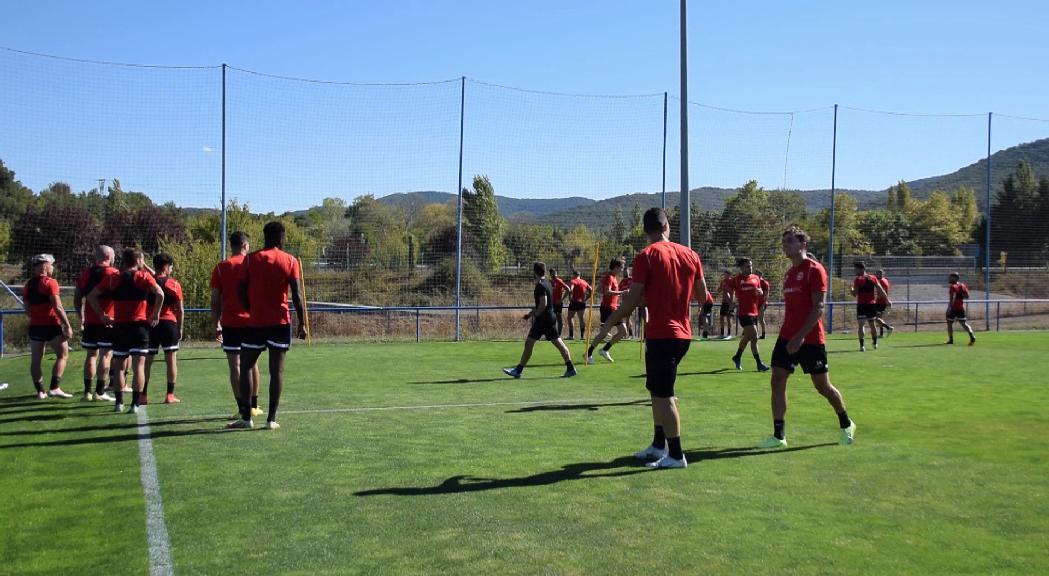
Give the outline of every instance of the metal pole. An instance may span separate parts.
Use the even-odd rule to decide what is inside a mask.
[[[830,269],[828,273],[829,280],[830,302],[828,305],[828,333],[833,333],[833,317],[834,307],[833,303],[834,297],[833,292],[834,262],[835,207],[836,187],[836,147],[837,127],[838,105],[835,103],[833,114],[832,159],[831,190],[831,198],[828,247],[828,262]]]
[[[666,91],[664,92],[663,109],[663,141],[662,164],[662,182],[661,207],[665,212],[666,206],[666,154],[667,132],[668,95]]]
[[[992,118],[993,112],[988,112],[987,139],[987,167],[985,201],[985,271],[984,275],[985,287],[985,330],[990,331],[990,325],[989,312],[990,306],[991,272],[990,273],[991,243],[991,201],[992,179],[991,152],[991,138]]]
[[[104,191],[106,179],[104,178],[99,178],[98,181],[99,184],[98,188],[98,192],[100,196],[104,195]]]
[[[687,0],[680,0],[680,69],[681,113],[681,126],[680,149],[681,157],[680,224],[680,244],[690,248],[690,200],[689,187],[688,156],[687,63]]]
[[[224,62],[222,65],[222,100],[221,123],[221,199],[220,222],[220,259],[225,261],[227,254],[227,228],[226,177],[226,72],[227,66]]]
[[[463,211],[463,193],[462,185],[463,163],[464,119],[465,89],[465,75],[461,79],[460,132],[458,170],[458,183],[457,192],[458,198],[457,221],[456,288],[455,331],[455,341],[461,341],[460,317],[461,299],[461,273],[462,251]]]

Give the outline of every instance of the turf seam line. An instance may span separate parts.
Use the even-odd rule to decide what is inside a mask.
[[[151,576],[173,576],[174,572],[170,548],[170,543],[160,490],[155,458],[153,449],[148,417],[144,408],[139,408],[137,415],[139,430],[139,442],[140,477],[144,493],[146,508],[146,526]]]

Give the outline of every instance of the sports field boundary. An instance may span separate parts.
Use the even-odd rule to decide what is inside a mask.
[[[145,499],[146,517],[146,528],[151,576],[174,576],[174,570],[167,527],[153,447],[148,415],[143,406],[137,410],[139,459],[140,463],[140,478]]]

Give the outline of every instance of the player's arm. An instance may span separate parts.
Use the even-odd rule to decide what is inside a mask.
[[[58,317],[61,323],[63,336],[66,340],[72,338],[72,328],[61,301],[60,294],[54,293],[49,296],[50,302]]]
[[[79,286],[76,286],[74,290],[74,307],[80,319],[80,326],[82,331],[84,324],[85,301],[84,296]]]
[[[150,294],[152,298],[153,310],[151,315],[148,320],[151,327],[155,327],[159,323],[159,319],[164,300],[164,295],[163,290],[158,284],[152,284],[149,289]]]
[[[693,290],[694,297],[701,306],[706,303],[708,289],[703,275],[701,272],[697,277],[694,283]]]
[[[851,285],[850,286],[849,291],[851,296],[856,296],[857,294],[857,289],[855,283]]]
[[[289,279],[289,288],[291,292],[298,322],[298,328],[297,337],[304,340],[307,336],[305,321],[305,307],[301,295],[299,287],[299,280],[295,278]]]
[[[804,323],[797,333],[789,340],[787,347],[787,351],[792,354],[796,353],[800,348],[806,335],[816,326],[823,315],[824,311],[826,295],[826,291],[813,291],[811,295],[812,308]]]
[[[881,283],[875,283],[875,288],[877,295],[877,297],[881,298],[885,300],[887,306],[891,306],[891,301],[889,301],[888,294],[880,284]]]
[[[536,318],[545,311],[548,305],[547,298],[544,293],[544,295],[539,297],[539,300],[535,307],[529,313],[525,315],[524,319]]]
[[[176,318],[176,323],[178,328],[179,340],[183,340],[184,320],[184,303],[182,298],[178,298],[176,302],[173,311]]]
[[[103,291],[102,285],[98,284],[86,297],[87,305],[89,305],[103,321],[104,325],[108,326],[112,326],[114,319],[105,312],[102,307],[100,301]]]
[[[222,294],[220,288],[212,288],[210,296],[210,314],[212,322],[216,327],[216,332],[221,334],[221,325],[220,321],[221,317],[222,301]]]

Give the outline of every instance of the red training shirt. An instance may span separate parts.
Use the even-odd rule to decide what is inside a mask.
[[[857,303],[862,305],[875,304],[877,292],[875,287],[879,284],[877,278],[865,273],[857,276],[854,280],[854,287],[856,291]]]
[[[690,305],[696,280],[703,275],[701,260],[696,252],[682,245],[668,241],[659,241],[649,245],[635,257],[632,268],[634,281],[644,286],[644,295],[647,303],[648,315],[645,333],[646,339],[691,339],[690,316]]]
[[[114,323],[121,323],[143,322],[147,320],[147,302],[152,299],[151,288],[158,285],[152,274],[143,270],[129,270],[108,277],[103,289],[113,301],[114,311]]]
[[[760,285],[763,292],[760,302],[762,306],[766,305],[768,301],[771,288],[770,284],[764,277],[760,277]]]
[[[722,304],[729,304],[733,301],[731,295],[733,288],[733,280],[730,276],[729,278],[723,278],[719,284],[718,291],[721,297]]]
[[[290,314],[287,298],[289,282],[302,278],[297,258],[278,248],[269,248],[250,253],[245,259],[245,279],[247,283],[250,308],[249,327],[264,327],[290,324]]]
[[[968,296],[968,287],[964,283],[959,281],[949,286],[949,295],[951,299],[951,310],[964,311],[965,309],[965,300]]]
[[[581,277],[572,279],[569,284],[570,290],[570,299],[574,302],[585,302],[586,292],[590,289],[590,285]]]
[[[561,277],[551,278],[552,290],[552,304],[556,305],[562,302],[565,291],[569,289],[568,285]]]
[[[784,320],[779,333],[780,338],[790,340],[804,326],[806,319],[813,308],[812,293],[826,293],[828,285],[826,270],[820,263],[808,256],[800,265],[792,267],[787,272],[783,282]],[[821,317],[814,328],[805,334],[804,344],[825,344],[825,335]]]
[[[761,299],[757,291],[761,289],[760,278],[755,274],[746,275],[740,274],[732,279],[732,286],[738,305],[738,310],[737,315],[741,317],[746,316],[758,316]]]
[[[221,297],[221,314],[220,321],[222,326],[234,328],[248,326],[250,316],[241,303],[238,293],[239,284],[245,278],[244,255],[234,255],[216,265],[211,276],[210,287],[219,290]]]
[[[59,283],[53,278],[40,274],[36,274],[27,281],[22,290],[23,301],[29,304],[28,313],[30,326],[56,326],[61,324],[56,311],[51,302],[51,296],[59,295]]]
[[[885,293],[886,297],[883,297],[879,295],[876,298],[876,304],[887,305],[888,303],[888,297],[890,290],[891,284],[887,277],[883,277],[878,281]]]
[[[601,302],[601,306],[610,308],[614,310],[618,308],[619,298],[618,294],[610,294],[609,291],[619,291],[619,286],[618,279],[614,273],[608,272],[601,280],[601,284],[603,292]]]
[[[159,320],[176,322],[177,318],[174,311],[176,303],[183,301],[183,295],[182,288],[178,281],[173,278],[165,276],[156,276],[155,279],[158,285],[160,285],[164,294],[164,298],[161,309]],[[152,313],[152,300],[147,300],[147,316]]]
[[[78,277],[76,286],[84,298],[91,293],[95,287],[106,282],[110,276],[119,275],[119,270],[111,266],[92,265],[84,268]],[[83,325],[103,325],[102,320],[90,305],[85,303],[83,307]],[[98,298],[104,313],[113,316],[113,304],[109,296]]]

